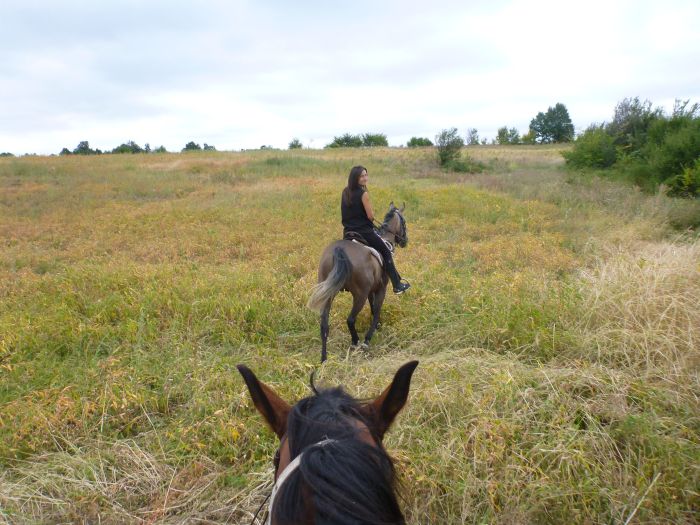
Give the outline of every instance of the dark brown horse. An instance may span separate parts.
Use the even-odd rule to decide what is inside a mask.
[[[355,400],[340,387],[318,390],[311,384],[314,394],[291,406],[274,392],[270,387],[259,381],[252,371],[243,365],[237,367],[244,379],[256,408],[281,441],[274,461],[275,481],[269,505],[267,523],[274,525],[318,525],[405,524],[404,519],[398,504],[395,490],[393,462],[382,445],[383,436],[405,404],[408,396],[412,375],[419,361],[412,361],[405,364],[397,371],[391,384],[373,401],[365,403]]]
[[[364,338],[363,347],[367,347],[373,334],[380,322],[380,314],[386,293],[388,277],[377,259],[366,246],[347,240],[340,240],[329,245],[322,254],[318,272],[318,282],[306,306],[320,313],[320,331],[322,343],[321,363],[327,359],[327,341],[329,330],[328,320],[332,301],[341,290],[349,291],[353,297],[353,305],[347,320],[353,347],[358,345],[359,337],[355,327],[355,319],[368,300],[372,314],[372,322]],[[397,208],[392,203],[378,231],[381,237],[393,246],[405,247],[407,243],[407,235],[406,224],[402,214],[405,207]]]

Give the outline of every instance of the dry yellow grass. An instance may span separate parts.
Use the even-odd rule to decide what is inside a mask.
[[[386,440],[402,478],[403,504],[409,523],[697,523],[700,452],[699,316],[700,252],[696,233],[673,234],[674,219],[696,212],[697,204],[641,194],[618,184],[563,173],[558,147],[465,148],[489,168],[483,175],[458,175],[439,171],[430,150],[393,149],[0,159],[0,521],[11,523],[102,522],[124,523],[247,522],[269,490],[275,441],[251,406],[234,364],[244,362],[291,400],[308,394],[307,379],[319,360],[318,319],[305,308],[322,248],[339,234],[338,199],[350,166],[360,163],[369,167],[372,197],[379,213],[392,200],[406,202],[410,244],[396,256],[399,268],[414,284],[408,295],[386,300],[383,324],[368,355],[350,352],[344,319],[349,309],[349,297],[339,295],[331,316],[330,360],[318,370],[319,383],[344,384],[355,396],[375,395],[402,361],[420,358],[409,405]],[[367,311],[357,320],[361,330],[368,325]]]

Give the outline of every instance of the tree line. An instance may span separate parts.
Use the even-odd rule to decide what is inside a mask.
[[[462,140],[462,145],[511,144],[538,144],[569,142],[574,139],[574,127],[565,104],[558,103],[544,112],[539,112],[531,121],[528,132],[521,136],[516,128],[504,126],[498,129],[497,136],[489,142],[486,138],[480,140],[478,131],[475,127],[467,130],[466,141]],[[381,133],[372,133],[356,134],[346,133],[336,137],[323,148],[358,147],[388,147],[387,135]],[[434,146],[433,141],[426,137],[412,137],[405,145],[410,148]],[[294,138],[288,145],[289,149],[298,149],[304,147],[298,138]]]
[[[151,149],[149,142],[142,147],[133,141],[128,141],[114,148],[110,151],[103,151],[98,148],[91,148],[88,141],[81,141],[72,151],[65,147],[60,151],[59,155],[87,155],[116,154],[137,154],[160,153],[167,153],[166,148],[162,145],[155,149]],[[182,149],[181,152],[198,151],[216,151],[215,147],[206,143],[202,146],[190,140]]]
[[[540,112],[532,119],[528,133],[521,136],[516,128],[503,127],[499,129],[496,137],[491,140],[490,144],[528,144],[558,142],[566,142],[573,139],[573,127],[566,107],[558,102],[554,107],[550,107],[546,112]],[[82,155],[121,154],[168,153],[163,144],[153,150],[148,142],[143,147],[130,140],[110,150],[104,150],[90,147],[89,141],[82,141],[73,149],[64,147],[58,155]],[[383,133],[370,132],[361,134],[346,133],[335,137],[323,148],[372,147],[389,147],[387,135]],[[480,140],[478,130],[473,127],[467,131],[465,145],[489,144],[488,140],[484,138]],[[193,141],[189,141],[180,152],[201,151],[216,151],[215,147],[206,143],[201,146]],[[406,144],[408,148],[433,146],[434,142],[425,137],[412,137]],[[288,149],[299,149],[304,146],[298,138],[293,138],[288,145]],[[0,156],[13,156],[13,153],[0,153]],[[260,149],[275,149],[270,146],[263,145]]]

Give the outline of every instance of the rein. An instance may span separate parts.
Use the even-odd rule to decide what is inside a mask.
[[[379,227],[379,232],[386,232],[394,235],[395,240],[401,243],[407,244],[407,236],[402,235],[399,233],[393,232],[388,229],[388,223],[384,221]],[[399,217],[400,225],[400,230],[405,232],[405,221],[398,209],[394,209],[394,213]],[[392,245],[392,249],[393,247],[393,243],[389,243]]]

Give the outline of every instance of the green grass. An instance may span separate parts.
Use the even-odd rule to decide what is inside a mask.
[[[696,231],[684,229],[700,212],[698,203],[644,195],[617,183],[565,172],[558,147],[469,147],[465,152],[488,168],[480,174],[442,172],[431,149],[380,149],[0,159],[0,519],[11,523],[99,521],[166,523],[177,521],[246,522],[269,490],[275,439],[254,410],[234,365],[244,362],[291,401],[308,394],[307,377],[314,368],[321,383],[345,385],[352,394],[364,397],[378,393],[405,360],[420,358],[408,406],[385,440],[402,478],[403,507],[410,523],[694,523],[699,519],[700,365],[700,242]],[[393,202],[405,202],[410,245],[397,253],[397,266],[414,286],[404,297],[388,297],[369,354],[352,353],[345,324],[351,298],[342,293],[332,307],[328,362],[319,369],[320,345],[316,315],[305,308],[322,248],[340,235],[339,198],[351,165],[368,166],[372,198],[378,216]],[[361,331],[369,326],[368,310],[357,320]]]

